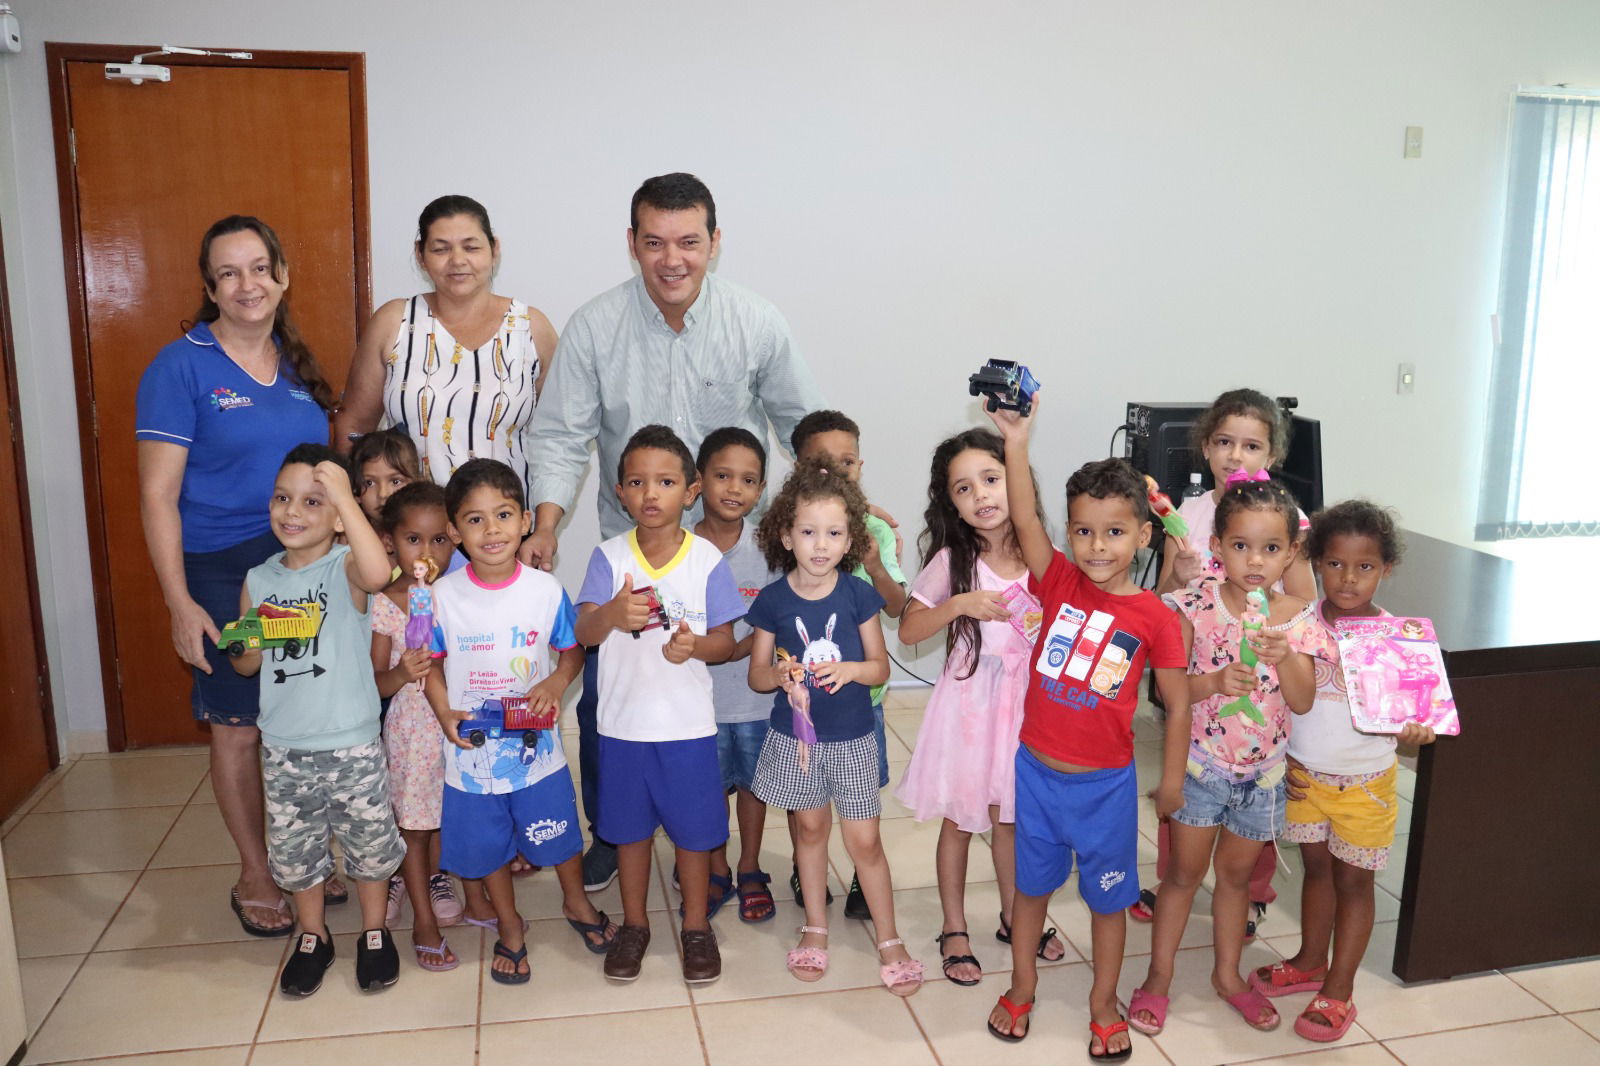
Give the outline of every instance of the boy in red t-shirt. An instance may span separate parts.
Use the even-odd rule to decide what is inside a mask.
[[[1131,724],[1146,658],[1151,664],[1169,715],[1169,737],[1155,806],[1162,817],[1181,807],[1189,720],[1188,657],[1178,616],[1128,575],[1138,549],[1148,543],[1152,529],[1143,480],[1125,460],[1111,459],[1084,464],[1067,482],[1067,537],[1072,559],[1054,548],[1039,516],[1027,447],[1032,418],[1001,410],[991,414],[1006,444],[1007,507],[1044,616],[1031,661],[1016,768],[1016,891],[1011,933],[1014,966],[1011,986],[990,1015],[989,1031],[1006,1040],[1025,1037],[1037,983],[1036,952],[1043,949],[1043,928],[1050,896],[1067,881],[1076,855],[1080,892],[1092,914],[1091,1058],[1120,1061],[1132,1054],[1131,1036],[1117,1006],[1117,987],[1125,941],[1125,908],[1137,899],[1137,796]]]

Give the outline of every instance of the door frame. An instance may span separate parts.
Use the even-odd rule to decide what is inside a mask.
[[[72,133],[68,67],[69,62],[124,63],[134,54],[160,50],[161,45],[45,43],[61,223],[61,235],[75,386],[80,397],[94,397],[89,354],[89,326],[75,174],[75,150]],[[216,56],[167,55],[158,60],[163,66],[210,66],[347,71],[350,76],[351,163],[357,331],[363,327],[372,314],[370,226],[364,53],[253,50],[254,58],[248,61]],[[97,446],[97,415],[92,402],[86,413],[80,408],[78,423],[95,611],[100,624],[113,617],[106,535],[101,516],[104,512]],[[107,743],[111,751],[125,751],[127,738],[119,674],[113,644],[102,639],[98,643],[105,706]],[[238,50],[241,46],[212,46],[214,50]]]
[[[34,638],[38,688],[44,727],[48,765],[51,771],[60,765],[60,753],[49,674],[26,465],[13,331],[9,310],[10,298],[5,267],[3,236],[0,236],[0,351],[3,357],[11,425],[0,429],[11,434],[22,532],[22,559],[26,574],[28,604]]]

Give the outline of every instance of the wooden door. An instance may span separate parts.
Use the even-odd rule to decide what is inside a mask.
[[[18,407],[7,288],[0,254],[0,405],[0,546],[0,590],[0,673],[0,820],[8,816],[59,761],[49,694],[28,501]]]
[[[289,302],[295,321],[339,393],[358,332],[370,312],[363,58],[358,54],[257,52],[254,61],[169,57],[152,60],[172,68],[171,82],[132,84],[105,78],[104,62],[122,61],[150,46],[49,45],[48,52],[68,287],[81,406],[79,415],[110,746],[115,750],[204,740],[204,732],[189,719],[190,673],[171,650],[169,620],[146,550],[140,518],[134,429],[136,385],[161,346],[182,335],[203,294],[196,262],[199,240],[213,220],[236,213],[259,216],[281,236],[290,268]]]

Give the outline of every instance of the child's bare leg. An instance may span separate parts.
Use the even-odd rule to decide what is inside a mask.
[[[936,849],[936,865],[937,881],[943,914],[942,934],[960,933],[953,941],[944,941],[941,949],[944,956],[971,954],[971,941],[968,935],[964,906],[964,897],[971,833],[962,830],[951,819],[943,819]],[[980,967],[969,961],[950,965],[947,976],[957,981],[977,981],[983,976]]]
[[[1375,871],[1358,867],[1334,858],[1332,862],[1336,901],[1332,962],[1321,991],[1330,999],[1347,1001],[1353,996],[1353,982],[1371,935],[1375,919]]]
[[[362,914],[362,930],[385,929],[389,878],[386,877],[379,881],[371,881],[352,879],[356,886],[356,894]]]
[[[1148,993],[1158,996],[1168,996],[1175,964],[1175,955],[1190,916],[1194,898],[1209,865],[1218,827],[1197,828],[1169,820],[1171,846],[1168,868],[1157,897],[1152,933],[1152,953],[1146,978],[1141,987]],[[1153,1027],[1158,1020],[1146,1011],[1140,1011],[1140,1020]]]
[[[1247,987],[1239,972],[1249,905],[1249,881],[1264,842],[1243,838],[1224,828],[1219,834],[1214,859],[1215,883],[1212,909],[1214,924],[1214,968],[1211,981],[1217,992],[1225,997],[1245,991]]]
[[[1014,894],[1011,923],[1012,935],[1011,945],[1013,965],[1011,984],[1004,997],[1019,1007],[1034,1000],[1037,987],[1036,947],[1043,931],[1050,894],[1034,896],[1017,889]],[[1002,1033],[1012,1032],[1019,1037],[1027,1032],[1031,1015],[1019,1018],[1014,1031],[1009,1014],[998,1003],[989,1018],[989,1024]]]
[[[792,812],[789,817],[805,912],[805,926],[828,929],[828,916],[826,903],[827,883],[828,841],[831,831],[831,807],[825,806]],[[798,946],[826,948],[826,940],[820,934],[804,933]]]
[[[293,896],[296,915],[301,931],[316,934],[324,940],[332,940],[325,923],[324,883],[320,882],[310,888],[294,892]],[[380,927],[382,915],[380,912]]]
[[[651,838],[617,846],[617,857],[624,916],[624,924],[647,929],[649,925],[647,909],[648,882],[651,870]],[[687,891],[692,883],[686,870],[680,870],[680,884],[685,890],[686,913],[694,913],[688,909]],[[702,867],[699,879],[704,890],[705,872]],[[704,897],[702,893],[700,913],[704,914]]]
[[[509,864],[501,867],[483,879],[483,883],[489,894],[498,922],[498,940],[513,954],[525,947],[525,932],[520,914],[516,909],[512,876]],[[497,955],[492,958],[492,969],[507,974],[531,972],[526,958],[517,964]]]
[[[496,914],[484,879],[461,878],[465,916],[475,921],[483,922],[495,918]]]
[[[764,834],[764,822],[766,814],[766,805],[749,790],[741,786],[736,788],[735,807],[741,840],[741,845],[737,872],[750,873],[760,869],[759,855]]]
[[[1091,930],[1093,982],[1089,999],[1091,1019],[1100,1026],[1109,1026],[1122,1019],[1116,996],[1126,937],[1126,917],[1123,908],[1109,914],[1091,913]],[[1117,1054],[1130,1046],[1132,1037],[1125,1031],[1112,1035],[1107,1046],[1100,1048],[1100,1054]],[[1014,937],[1014,954],[1019,941]]]
[[[562,914],[568,919],[591,925],[600,923],[600,914],[585,891],[580,854],[556,865],[555,869],[563,896]],[[585,939],[596,945],[608,943],[615,938],[615,923],[609,923],[606,932],[584,932]]]
[[[438,830],[430,831],[427,853],[427,872],[431,875],[441,872],[441,835]]]
[[[1326,964],[1334,931],[1336,902],[1333,859],[1326,843],[1301,843],[1300,852],[1304,867],[1301,908],[1302,941],[1298,953],[1287,961],[1299,970],[1314,970]]]
[[[998,889],[1001,901],[1003,921],[1009,926],[1012,920],[1012,910],[1015,891],[1015,848],[1016,828],[1014,823],[999,821],[999,806],[990,806],[990,812],[993,828],[991,832],[991,847]],[[1045,948],[1045,961],[1058,961],[1066,955],[1066,945],[1056,936],[1052,936]]]
[[[437,947],[443,942],[443,937],[434,915],[429,892],[429,837],[437,837],[438,833],[428,830],[413,830],[401,829],[401,834],[407,850],[400,870],[414,914],[412,935],[413,943],[418,946]],[[440,962],[447,963],[455,958],[448,950]],[[358,882],[358,892],[363,891]]]
[[[683,925],[684,930],[704,931],[710,928],[707,916],[709,891],[710,851],[690,851],[680,847],[675,852],[684,912]]]
[[[873,817],[864,819],[840,819],[841,835],[871,912],[876,941],[881,942],[897,938],[894,915],[891,876],[879,833],[879,818]],[[903,945],[896,945],[879,952],[883,962],[907,961],[911,957]]]

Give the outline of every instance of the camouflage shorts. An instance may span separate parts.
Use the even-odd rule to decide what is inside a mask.
[[[261,757],[268,823],[266,840],[271,871],[276,882],[288,892],[305,891],[327,879],[335,871],[329,837],[338,837],[349,877],[363,881],[385,881],[399,868],[406,850],[395,823],[390,803],[385,752],[380,738],[366,744],[332,751],[305,751],[261,745]]]

